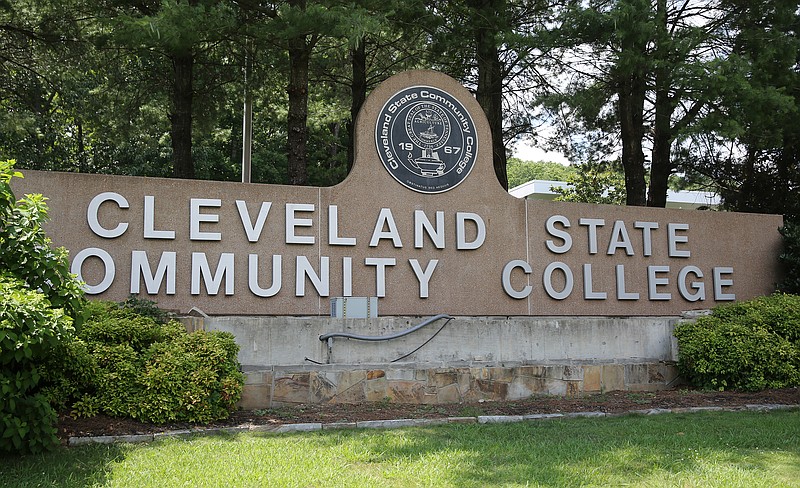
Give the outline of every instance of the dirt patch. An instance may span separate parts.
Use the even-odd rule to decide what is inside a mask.
[[[800,387],[749,392],[716,392],[680,389],[651,392],[631,392],[615,391],[602,394],[573,397],[538,397],[517,401],[463,403],[435,405],[400,404],[389,402],[353,404],[306,404],[251,411],[240,410],[233,413],[229,419],[204,425],[186,423],[152,424],[101,415],[90,418],[74,418],[67,414],[59,415],[58,436],[64,442],[71,436],[86,436],[144,434],[201,427],[226,427],[230,426],[316,422],[326,423],[415,418],[435,418],[484,415],[515,415],[596,411],[608,413],[620,413],[643,409],[722,406],[733,407],[754,404],[764,405],[769,404],[800,405]]]

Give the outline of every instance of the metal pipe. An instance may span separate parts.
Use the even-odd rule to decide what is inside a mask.
[[[343,332],[323,334],[319,336],[319,341],[329,341],[329,348],[331,343],[330,339],[338,337],[367,341],[383,341],[390,340],[405,336],[430,324],[438,320],[443,319],[451,320],[454,318],[447,314],[440,314],[427,319],[421,323],[415,326],[397,333],[385,336],[365,336]]]

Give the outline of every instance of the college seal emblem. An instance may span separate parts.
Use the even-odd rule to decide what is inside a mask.
[[[477,140],[475,126],[470,114],[456,98],[441,89],[428,86],[415,86],[399,91],[389,99],[380,111],[376,127],[376,145],[382,162],[387,171],[400,183],[412,190],[424,193],[442,193],[459,185],[471,173],[477,152]]]

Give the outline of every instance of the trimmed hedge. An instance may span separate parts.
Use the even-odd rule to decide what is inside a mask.
[[[157,423],[176,421],[207,422],[228,417],[241,397],[244,379],[238,368],[238,348],[231,333],[200,331],[188,334],[182,324],[173,320],[160,324],[149,312],[147,316],[140,315],[141,301],[129,300],[120,305],[112,302],[93,302],[87,307],[92,313],[76,339],[67,344],[48,364],[48,370],[57,381],[52,381],[48,392],[53,402],[79,416],[92,416],[99,413]],[[136,309],[128,308],[133,303]]]
[[[729,389],[752,390],[800,386],[800,296],[776,293],[770,296],[714,308],[709,316],[700,317],[696,321],[680,323],[674,333],[678,340],[679,352],[679,369],[682,375],[695,386],[721,390]]]

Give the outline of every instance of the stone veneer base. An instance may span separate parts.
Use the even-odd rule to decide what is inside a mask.
[[[316,403],[340,403],[349,404],[383,401],[418,404],[438,404],[481,401],[498,401],[519,400],[539,395],[573,396],[617,390],[636,391],[652,391],[671,387],[679,381],[677,368],[674,362],[660,362],[589,364],[470,364],[442,366],[412,363],[373,365],[309,365],[273,367],[244,368],[246,379],[243,395],[238,407],[245,409],[269,408],[284,405]]]

